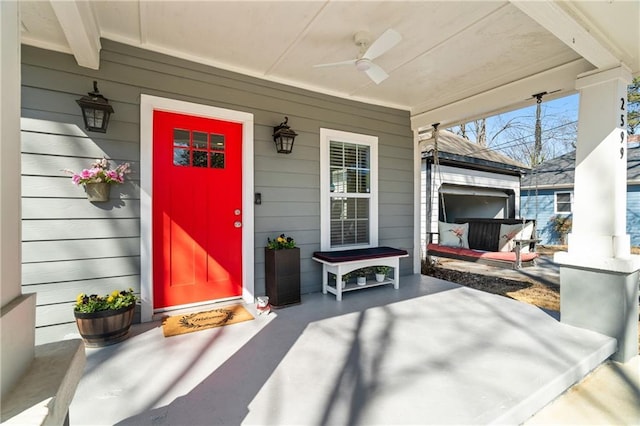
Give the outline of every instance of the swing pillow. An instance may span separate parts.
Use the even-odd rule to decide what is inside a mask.
[[[438,244],[444,246],[448,246],[460,248],[469,248],[468,237],[468,229],[469,225],[468,223],[460,224],[453,224],[442,222],[438,222],[439,240]]]
[[[524,226],[520,224],[509,225],[503,224],[500,226],[499,249],[500,252],[510,252],[514,250],[515,246],[514,240],[527,240],[531,238],[533,230],[533,223],[529,222]],[[521,246],[521,253],[529,253],[529,244],[525,244]]]

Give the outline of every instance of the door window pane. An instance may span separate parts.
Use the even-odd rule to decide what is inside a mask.
[[[199,132],[193,132],[193,148],[198,149],[207,149],[208,143],[208,135],[207,133]]]
[[[173,146],[189,147],[190,143],[190,132],[187,130],[178,129],[174,129]]]
[[[207,153],[203,151],[193,151],[193,161],[192,166],[195,167],[199,167],[206,168],[207,166]]]
[[[225,147],[225,140],[224,135],[216,134],[210,134],[210,138],[211,144],[210,149],[213,151],[224,151]]]
[[[190,152],[188,149],[174,148],[173,151],[173,164],[177,166],[190,166]]]
[[[212,168],[216,168],[223,169],[225,165],[224,162],[225,157],[223,153],[210,153],[210,167]]]

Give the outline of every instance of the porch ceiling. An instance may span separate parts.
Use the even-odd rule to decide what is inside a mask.
[[[489,1],[478,2],[428,1],[143,1],[21,1],[22,43],[73,54],[80,65],[95,69],[99,68],[100,37],[233,71],[248,75],[342,97],[410,111],[414,128],[425,127],[436,121],[449,124],[530,104],[532,93],[553,92],[547,99],[573,93],[576,75],[593,70],[611,68],[623,62],[636,76],[640,70],[640,1],[569,1],[565,2]],[[402,39],[397,46],[375,60],[390,76],[378,86],[353,66],[316,68],[312,65],[355,59],[359,51],[352,38],[357,31],[369,31],[374,40],[389,27],[401,33]]]

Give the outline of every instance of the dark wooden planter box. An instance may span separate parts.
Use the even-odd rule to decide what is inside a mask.
[[[265,280],[267,296],[269,297],[269,302],[273,307],[277,307],[300,303],[300,252],[299,248],[285,249],[277,250],[265,248]]]

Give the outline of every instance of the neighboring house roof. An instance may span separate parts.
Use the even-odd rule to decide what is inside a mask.
[[[575,150],[559,157],[543,162],[534,170],[529,172],[522,178],[521,189],[545,188],[568,188],[573,187],[575,178],[575,160],[576,152]],[[636,142],[632,142],[628,144],[627,159],[627,183],[640,183],[640,143]]]
[[[438,157],[440,162],[444,164],[458,163],[469,167],[500,170],[505,171],[523,173],[530,169],[528,166],[488,148],[483,147],[447,130],[439,130],[438,143]],[[436,140],[432,137],[421,141],[423,159],[432,159]]]

